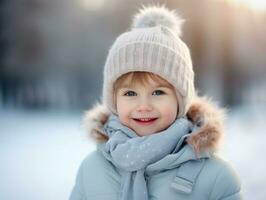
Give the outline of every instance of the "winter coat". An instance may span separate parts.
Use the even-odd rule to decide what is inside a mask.
[[[215,154],[223,135],[223,111],[215,106],[207,99],[196,97],[192,103],[188,111],[187,116],[193,123],[197,124],[200,128],[189,136],[180,151],[174,154],[170,154],[163,159],[152,164],[145,169],[145,174],[150,200],[242,200],[240,182],[233,168],[225,161],[220,158]],[[70,200],[119,200],[121,195],[121,186],[123,174],[123,170],[117,168],[102,155],[101,151],[97,149],[86,157],[83,161],[78,172],[75,185],[70,196]],[[108,110],[102,105],[99,105],[86,113],[85,117],[85,121],[88,126],[88,130],[92,137],[98,142],[99,146],[108,140],[101,132],[101,128],[108,118],[109,114]],[[197,157],[199,152],[210,153],[211,157]]]

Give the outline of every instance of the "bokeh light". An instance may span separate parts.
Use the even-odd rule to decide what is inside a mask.
[[[243,5],[251,8],[256,11],[265,11],[266,9],[266,1],[264,0],[226,0],[229,2],[234,3],[238,5]]]
[[[79,2],[81,6],[90,11],[96,11],[102,8],[106,2],[106,0],[99,0],[95,1],[89,0],[80,0],[77,2]]]

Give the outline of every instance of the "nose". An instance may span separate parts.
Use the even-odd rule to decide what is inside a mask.
[[[139,112],[148,112],[152,111],[153,108],[151,102],[148,98],[144,97],[146,98],[141,98],[138,105],[137,110]]]

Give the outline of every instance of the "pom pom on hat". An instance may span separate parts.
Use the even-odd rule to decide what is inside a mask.
[[[178,36],[181,36],[182,32],[182,25],[184,21],[176,12],[172,10],[172,11],[169,10],[163,6],[157,7],[159,6],[152,6],[146,7],[144,5],[134,17],[133,21],[132,28],[142,28],[160,26],[158,25],[164,26],[170,29],[175,32]]]

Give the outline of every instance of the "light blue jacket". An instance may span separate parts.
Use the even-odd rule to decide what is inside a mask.
[[[188,117],[195,123],[201,124],[201,129],[187,140],[187,142],[180,151],[175,154],[170,154],[161,160],[148,166],[145,170],[145,174],[150,200],[237,200],[242,199],[241,192],[240,182],[235,172],[229,164],[214,154],[210,158],[206,157],[198,158],[193,149],[204,150],[213,150],[221,137],[220,119],[219,112],[208,102],[204,99],[196,99],[191,108],[194,112],[188,112]],[[119,200],[121,195],[122,190],[121,183],[124,171],[117,168],[102,155],[100,148],[104,143],[98,143],[98,148],[84,159],[79,169],[74,187],[70,196],[70,200]],[[103,108],[98,107],[89,112],[86,120],[90,123],[90,131],[93,131],[95,127],[99,128],[99,124],[103,123],[103,119],[107,116],[102,116]],[[204,117],[199,119],[199,115]],[[204,111],[200,108],[204,107]],[[95,126],[91,125],[95,122]],[[102,135],[98,132],[100,137]]]

